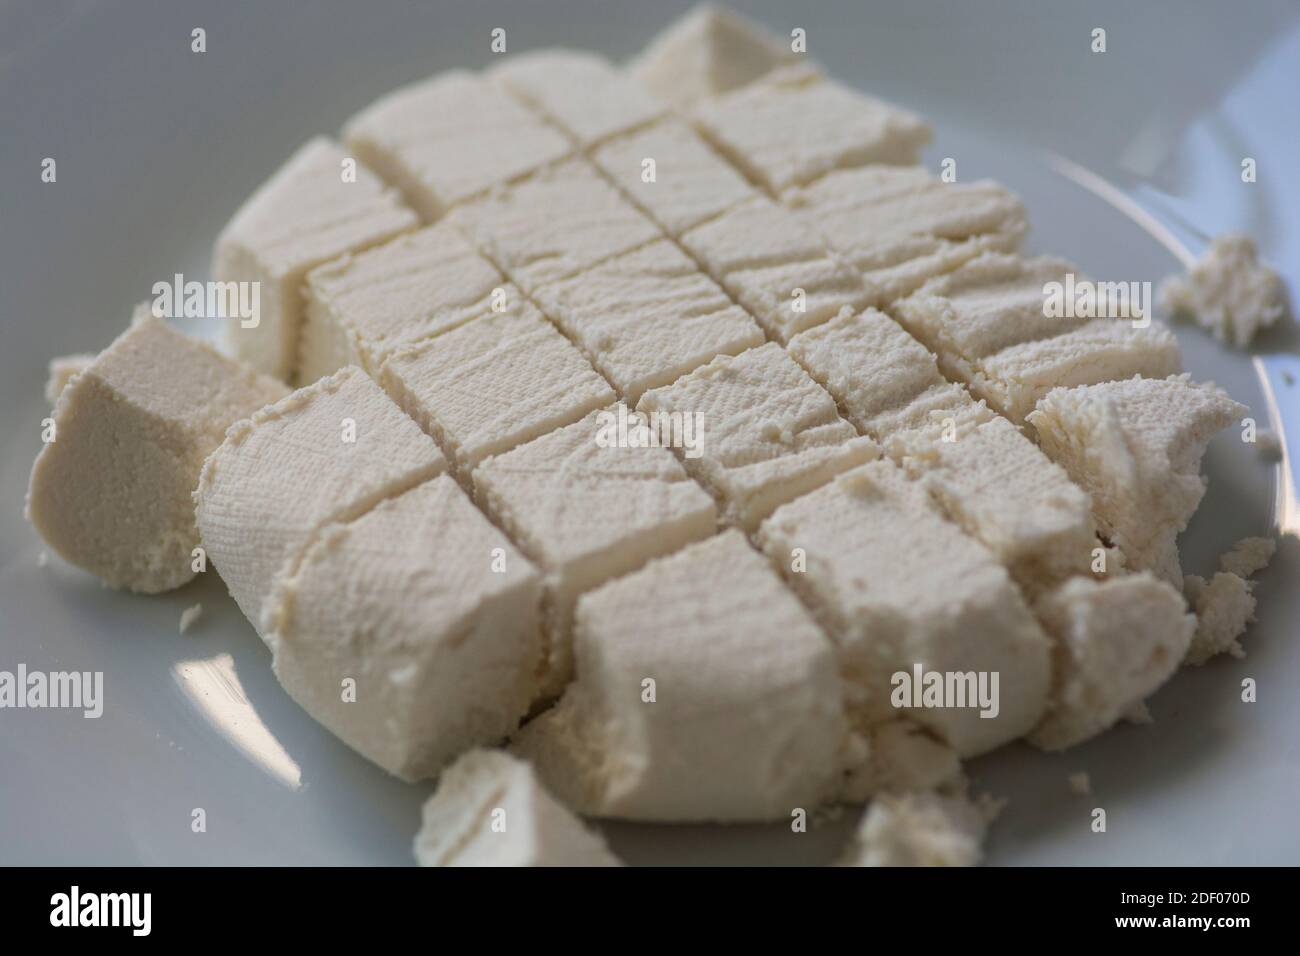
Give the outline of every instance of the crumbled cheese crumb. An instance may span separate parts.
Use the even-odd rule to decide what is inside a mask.
[[[1248,345],[1258,330],[1273,325],[1284,312],[1284,288],[1278,273],[1258,260],[1257,249],[1253,239],[1243,234],[1233,233],[1215,237],[1203,255],[1184,276],[1170,276],[1162,282],[1158,294],[1160,306],[1171,313],[1189,315],[1219,339],[1241,348]]]
[[[1087,795],[1091,793],[1091,786],[1090,777],[1088,773],[1084,771],[1080,771],[1069,774],[1067,779],[1072,792],[1079,795]]]
[[[1219,570],[1236,575],[1242,578],[1249,578],[1266,568],[1276,551],[1276,542],[1273,538],[1259,537],[1247,537],[1236,542],[1233,547],[1219,558]]]
[[[179,633],[183,634],[187,632],[194,622],[198,620],[202,613],[202,603],[196,603],[183,611],[180,617],[179,624]]]
[[[1184,663],[1198,666],[1221,653],[1227,652],[1238,658],[1245,655],[1238,640],[1254,617],[1255,600],[1251,592],[1251,583],[1237,574],[1219,571],[1208,582],[1198,576],[1187,576],[1185,580],[1185,592],[1198,618],[1197,627]]]
[[[975,866],[983,857],[982,843],[990,824],[1004,804],[986,797],[974,802],[963,796],[943,796],[930,792],[883,794],[872,801],[840,864],[851,866]]]

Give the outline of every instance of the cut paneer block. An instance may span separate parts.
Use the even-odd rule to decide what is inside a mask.
[[[376,245],[418,225],[417,217],[375,174],[327,138],[315,138],[302,147],[244,203],[217,239],[212,266],[213,278],[220,282],[258,282],[257,315],[252,318],[228,317],[228,341],[234,354],[261,372],[286,380],[293,378],[298,355],[304,279],[309,269],[340,256]]]
[[[1050,676],[1050,644],[1006,572],[989,550],[941,516],[925,489],[889,461],[872,462],[777,510],[761,527],[758,540],[794,589],[802,594],[838,645],[841,670],[850,686],[851,716],[859,730],[903,715],[928,728],[965,758],[1026,735],[1039,721],[1046,705]],[[935,671],[959,699],[927,702],[918,684]],[[914,689],[896,699],[896,693],[909,685]]]
[[[1198,576],[1187,576],[1185,583],[1186,594],[1193,607],[1197,618],[1195,631],[1188,649],[1185,662],[1190,665],[1199,666],[1216,656],[1225,652],[1239,658],[1246,656],[1238,640],[1255,618],[1256,601],[1252,593],[1252,583],[1239,575],[1220,571],[1207,582]]]
[[[306,318],[302,335],[299,378],[307,384],[350,364],[359,365],[375,377],[384,361],[397,351],[457,327],[490,311],[507,281],[450,223],[441,223],[354,256],[346,256],[309,272],[306,285]]]
[[[963,796],[926,792],[883,794],[871,802],[840,865],[872,867],[966,867],[978,865],[983,857],[983,841],[997,809],[988,803],[976,803]]]
[[[770,336],[783,343],[799,332],[828,320],[844,309],[858,310],[874,297],[859,275],[830,255],[819,237],[786,208],[762,196],[756,196],[685,235],[681,244],[758,319]]]
[[[921,150],[931,139],[931,128],[915,114],[842,85],[801,64],[781,68],[740,89],[697,103],[691,116],[699,129],[727,158],[773,194],[814,181],[834,170],[871,164],[916,164]]]
[[[1162,308],[1170,312],[1192,317],[1218,339],[1240,348],[1247,347],[1258,331],[1273,325],[1286,312],[1286,292],[1281,275],[1259,260],[1254,240],[1248,234],[1232,233],[1213,238],[1203,255],[1185,275],[1168,277],[1160,285],[1158,295]]]
[[[153,594],[177,587],[195,577],[193,550],[200,544],[191,495],[206,457],[220,442],[229,424],[286,395],[284,385],[233,361],[151,316],[148,304],[138,306],[131,326],[62,388],[54,407],[52,432],[33,465],[26,503],[26,515],[47,545],[67,561],[94,574],[113,587]]]
[[[1027,230],[1026,212],[1018,197],[994,182],[945,183],[918,167],[871,166],[833,173],[813,185],[788,192],[781,198],[840,255],[862,273],[876,294],[876,304],[884,305],[919,288],[926,280],[949,271],[989,250],[1015,251]]]
[[[512,287],[507,288],[504,311],[493,311],[411,350],[398,353],[386,362],[380,375],[384,389],[451,455],[463,478],[485,457],[500,453],[583,417],[590,411],[613,402],[616,394],[580,352]]]
[[[500,184],[519,178],[570,153],[572,147],[567,137],[533,113],[496,83],[464,71],[454,69],[389,93],[352,118],[343,129],[346,146],[400,190],[426,221],[434,221],[451,207]]]
[[[277,577],[293,567],[318,530],[329,524],[351,521],[381,502],[444,472],[447,462],[431,439],[358,367],[349,366],[311,386],[299,390],[230,427],[223,442],[207,457],[193,495],[203,547],[245,616],[264,637],[263,605]]]
[[[720,156],[687,124],[677,118],[667,118],[649,127],[612,140],[594,153],[593,160],[621,191],[644,211],[671,237],[680,238],[685,232],[758,194],[738,172]]]
[[[680,106],[746,85],[779,65],[793,62],[796,58],[789,45],[757,24],[730,11],[709,3],[702,3],[661,32],[627,67],[635,79],[658,97]]]
[[[911,441],[905,468],[926,487],[948,517],[989,548],[1027,595],[1037,594],[1073,574],[1088,574],[1097,540],[1089,496],[1069,479],[1068,473],[1006,419],[994,417],[968,429],[954,429],[945,438],[941,422],[932,425],[933,438],[925,443]]]
[[[44,391],[47,402],[52,406],[56,403],[60,394],[73,377],[85,370],[95,360],[95,355],[86,352],[53,358],[49,363],[47,380]]]
[[[473,750],[461,757],[439,777],[438,788],[422,808],[422,826],[414,841],[414,854],[420,866],[479,867],[605,867],[622,865],[609,850],[600,835],[585,826],[542,787],[530,765],[501,751]]]
[[[688,471],[704,483],[722,504],[724,520],[750,532],[778,506],[825,483],[835,475],[879,456],[879,448],[868,438],[858,436],[850,424],[839,417],[834,400],[774,342],[732,357],[723,355],[670,386],[646,392],[637,409],[651,416],[693,416],[700,445],[697,454],[683,456]]]
[[[604,260],[632,250],[661,237],[659,229],[585,161],[572,161],[543,171],[513,187],[503,188],[455,210],[452,217],[468,237],[529,295],[547,283],[574,276]]]
[[[1072,267],[1062,260],[1045,257],[1028,259],[992,253],[979,257],[947,275],[933,279],[908,298],[895,303],[893,312],[909,331],[936,353],[944,373],[967,383],[974,395],[1020,425],[1039,400],[1057,386],[1087,385],[1141,376],[1164,377],[1179,372],[1181,361],[1177,343],[1168,330],[1152,321],[1147,328],[1128,318],[1061,316],[1049,307],[1048,285],[1056,282],[1064,286],[1087,280],[1071,279]]]
[[[503,64],[487,74],[567,133],[580,145],[588,146],[620,133],[645,125],[665,114],[668,106],[602,57],[589,52],[563,49],[546,50],[508,56]]]
[[[1248,411],[1211,384],[1196,384],[1184,375],[1161,379],[1132,379],[1052,391],[1028,418],[1044,451],[1067,470],[1072,480],[1089,493],[1102,537],[1123,551],[1128,568],[1150,570],[1181,588],[1181,574],[1175,538],[1186,526],[1205,493],[1206,483],[1199,473],[1200,461],[1212,436]]]
[[[265,617],[275,674],[290,696],[318,721],[369,760],[407,781],[433,776],[452,759],[473,746],[496,744],[515,730],[534,697],[540,652],[539,625],[540,577],[533,567],[472,503],[451,477],[443,475],[383,502],[356,519],[322,528],[298,559],[276,578]]]
[[[669,240],[664,239],[609,260],[573,277],[546,285],[534,294],[539,307],[588,357],[629,402],[635,403],[645,390],[669,384],[721,354],[735,354],[764,343],[763,333],[750,317]]]
[[[737,531],[729,531],[647,565],[584,596],[578,604],[575,644],[577,677],[557,706],[526,725],[515,742],[517,751],[533,761],[541,778],[568,806],[585,815],[649,821],[736,821],[789,820],[796,807],[810,811],[833,793],[841,770],[840,757],[847,735],[834,651],[809,615],[765,561]]]
[[[1110,728],[1167,680],[1181,664],[1196,625],[1178,591],[1144,571],[1103,581],[1078,576],[1037,601],[1034,611],[1053,640],[1053,684],[1048,712],[1029,738],[1032,743],[1047,750],[1061,750],[1080,743]]]
[[[634,570],[651,558],[667,554],[714,532],[718,518],[713,500],[689,477],[671,450],[661,446],[624,447],[617,442],[620,416],[627,418],[625,405],[615,410],[603,409],[504,454],[485,459],[473,473],[475,497],[544,572],[547,586],[545,632],[547,647],[543,668],[543,696],[556,696],[572,676],[571,620],[579,595],[613,578]]]

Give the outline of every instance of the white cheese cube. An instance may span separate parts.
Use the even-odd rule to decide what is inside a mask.
[[[621,191],[651,217],[670,237],[679,238],[690,229],[757,194],[739,173],[710,147],[690,126],[678,119],[667,118],[649,127],[611,140],[594,153],[593,160]]]
[[[946,184],[918,167],[870,166],[833,173],[814,184],[787,192],[782,199],[839,254],[862,273],[877,294],[877,304],[886,304],[915,290],[928,279],[951,270],[979,254],[991,250],[1015,251],[1027,229],[1026,213],[1020,199],[993,181]]]
[[[763,334],[754,321],[669,240],[660,240],[602,263],[574,277],[548,284],[535,292],[537,304],[591,360],[628,401],[634,403],[645,390],[668,384],[721,354],[735,354],[763,343]]]
[[[451,216],[471,240],[529,295],[546,283],[574,276],[606,259],[634,249],[662,236],[658,228],[587,163],[575,160],[546,170],[512,187],[506,187],[456,209]]]
[[[1256,601],[1252,593],[1252,583],[1238,575],[1228,572],[1218,572],[1207,582],[1198,576],[1188,576],[1185,581],[1186,594],[1196,613],[1196,627],[1184,662],[1193,666],[1200,666],[1213,657],[1225,652],[1239,658],[1245,655],[1238,639],[1243,635],[1249,624],[1255,620]]]
[[[507,57],[503,65],[490,71],[489,76],[565,131],[580,145],[589,146],[613,135],[646,125],[664,114],[667,106],[603,58],[590,52],[560,49],[549,49]]]
[[[72,378],[86,369],[95,360],[95,355],[88,352],[55,357],[49,363],[47,380],[44,391],[45,398],[51,406],[55,405],[59,396]]]
[[[924,792],[883,794],[872,801],[840,865],[872,867],[965,867],[978,865],[983,856],[983,843],[989,826],[998,811],[987,804],[977,804],[963,796]]]
[[[820,486],[840,472],[879,456],[879,449],[870,439],[860,436],[839,416],[833,399],[774,342],[732,357],[723,355],[670,386],[646,392],[637,408],[648,415],[696,415],[701,447],[697,455],[683,457],[688,471],[706,485],[722,503],[725,521],[751,531],[779,505]]]
[[[682,245],[754,315],[772,337],[785,344],[797,332],[822,323],[846,308],[857,310],[876,297],[860,276],[830,255],[819,237],[786,208],[762,196],[756,196],[683,236]]]
[[[1177,670],[1189,646],[1196,625],[1181,596],[1174,588],[1145,572],[1099,581],[1077,576],[1036,602],[1035,613],[1055,643],[1051,702],[1044,718],[1028,739],[1046,750],[1059,750],[1076,745],[1110,728],[1167,680]]]
[[[444,472],[447,462],[434,444],[361,369],[351,365],[309,387],[305,387],[229,428],[223,443],[206,460],[193,495],[203,547],[247,619],[266,637],[262,607],[278,575],[293,566],[321,527],[359,517],[380,502]]]
[[[350,364],[360,365],[373,376],[392,353],[450,330],[491,310],[494,291],[505,287],[506,279],[450,223],[443,223],[400,237],[380,247],[318,267],[307,275],[307,300],[299,378],[308,383]]]
[[[588,829],[541,786],[531,766],[501,751],[474,750],[464,755],[439,776],[438,789],[423,806],[422,826],[413,843],[416,860],[422,866],[487,867],[604,867],[620,865],[598,833]]]
[[[650,560],[715,532],[717,517],[714,502],[687,474],[671,450],[664,447],[620,447],[616,434],[602,429],[617,428],[618,411],[606,408],[503,454],[486,459],[473,472],[475,498],[545,572],[547,587],[543,695],[555,696],[572,677],[571,619],[579,595],[611,579],[634,570]]]
[[[976,755],[1024,735],[1038,723],[1046,705],[1050,674],[1050,645],[1005,570],[985,547],[942,517],[924,488],[888,461],[872,462],[777,510],[759,530],[759,541],[794,589],[803,594],[838,645],[842,671],[851,685],[854,724],[862,729],[904,715],[931,729],[963,757]],[[911,674],[918,665],[928,672],[984,678],[988,689],[997,674],[996,715],[982,718],[979,703],[946,701],[947,706],[915,706],[916,695],[894,702],[895,674]]]
[[[206,456],[220,443],[228,425],[287,393],[285,386],[231,360],[152,317],[147,304],[137,308],[133,324],[62,389],[55,404],[53,440],[45,444],[33,465],[26,503],[27,516],[44,541],[65,560],[98,576],[112,587],[154,594],[177,587],[194,577],[192,552],[200,542],[191,495]]]
[[[1044,451],[1067,470],[1072,480],[1089,493],[1102,536],[1123,551],[1129,568],[1150,570],[1181,588],[1181,576],[1174,537],[1184,529],[1203,497],[1206,485],[1198,470],[1209,439],[1248,411],[1214,386],[1193,383],[1186,375],[1160,379],[1133,379],[1052,391],[1028,418]]]
[[[748,84],[780,64],[793,62],[796,57],[787,43],[754,22],[713,4],[701,3],[661,32],[627,67],[634,78],[657,96],[680,106]]]
[[[790,187],[809,183],[834,170],[871,164],[913,164],[931,137],[930,127],[917,115],[834,82],[802,65],[781,68],[742,88],[703,101],[694,107],[693,120],[702,133],[750,178],[776,195]]]
[[[1168,277],[1159,285],[1158,296],[1162,307],[1167,311],[1192,317],[1218,339],[1240,348],[1247,347],[1259,330],[1273,325],[1286,312],[1286,291],[1281,277],[1277,272],[1259,260],[1254,240],[1246,234],[1232,233],[1213,238],[1201,258],[1195,262],[1186,275]]]
[[[409,781],[433,776],[452,759],[471,747],[499,742],[516,729],[535,694],[540,649],[538,611],[541,585],[536,570],[474,506],[453,479],[444,475],[380,503],[360,517],[320,529],[298,559],[279,576],[267,602],[266,623],[277,678],[295,701],[348,745],[389,772]]]
[[[568,154],[572,148],[567,138],[518,102],[504,89],[481,77],[455,69],[390,92],[349,120],[344,129],[345,144],[389,182],[396,185],[425,220],[434,221],[451,207],[500,184],[516,179]]]
[[[449,452],[465,478],[479,461],[581,418],[589,412],[615,400],[614,392],[583,356],[514,287],[508,287],[504,312],[493,311],[412,349],[395,354],[384,365],[380,379],[392,398]]]
[[[377,176],[363,165],[357,164],[354,179],[345,179],[345,162],[352,158],[333,142],[319,137],[304,145],[244,203],[216,240],[212,270],[215,281],[259,282],[257,325],[248,326],[236,317],[228,318],[228,341],[234,354],[258,370],[287,381],[293,377],[298,356],[304,276],[310,269],[346,253],[360,251],[415,227],[419,220]]]
[[[575,640],[577,678],[558,705],[526,725],[516,740],[516,750],[533,761],[542,780],[572,808],[587,815],[651,821],[708,821],[789,820],[796,807],[811,811],[838,785],[841,749],[847,736],[834,651],[806,611],[738,532],[730,531],[653,562],[586,595],[579,602]]]

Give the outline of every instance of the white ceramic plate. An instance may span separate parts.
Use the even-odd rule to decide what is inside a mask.
[[[426,787],[401,785],[347,750],[289,700],[270,674],[268,654],[214,576],[159,598],[118,595],[54,558],[39,567],[42,545],[20,516],[27,475],[39,443],[45,363],[52,355],[103,348],[126,324],[131,306],[175,271],[202,278],[212,238],[239,202],[298,145],[399,83],[455,66],[485,66],[491,28],[505,27],[510,51],[563,43],[627,57],[686,6],[682,4],[328,2],[260,5],[19,0],[0,9],[0,323],[0,669],[104,671],[105,713],[96,721],[68,711],[0,710],[0,863],[405,864]],[[926,113],[939,131],[927,163],[956,158],[960,179],[994,176],[1025,196],[1034,226],[1030,249],[1057,253],[1108,279],[1157,281],[1204,245],[1204,236],[1236,228],[1253,233],[1295,291],[1300,240],[1296,89],[1300,87],[1300,12],[1291,2],[1211,3],[972,4],[953,0],[870,10],[862,3],[822,4],[793,15],[778,2],[743,7],[776,30],[807,29],[811,52],[839,78]],[[1260,619],[1245,639],[1249,656],[1182,673],[1152,700],[1153,726],[1125,726],[1065,755],[1049,756],[1015,745],[970,766],[979,787],[1012,799],[990,840],[993,863],[1300,863],[1300,826],[1293,811],[1300,788],[1300,664],[1298,509],[1286,466],[1268,462],[1230,430],[1214,441],[1205,464],[1211,490],[1183,541],[1189,571],[1203,574],[1239,536],[1287,533],[1258,590]],[[819,863],[836,854],[854,814],[800,836],[777,828],[606,826],[613,848],[631,862]],[[1219,382],[1265,426],[1300,440],[1300,378],[1295,328],[1267,334],[1253,356],[1224,350],[1195,328],[1177,327],[1189,372]],[[181,610],[200,601],[205,613],[187,635],[176,633]],[[1066,775],[1089,771],[1093,795],[1072,795]],[[42,158],[57,158],[57,183],[40,182]],[[190,52],[190,30],[207,29],[207,53]],[[1240,681],[1258,681],[1258,703],[1240,702]],[[1238,164],[1256,158],[1258,182],[1242,184]],[[1090,810],[1107,810],[1108,832],[1091,833]],[[1090,52],[1092,28],[1107,30],[1107,53]],[[207,832],[191,832],[193,809],[206,811]]]

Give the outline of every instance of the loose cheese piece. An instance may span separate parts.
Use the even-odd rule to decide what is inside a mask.
[[[796,57],[787,44],[754,22],[710,3],[702,3],[661,32],[627,67],[635,79],[654,94],[679,106],[746,85],[781,64],[793,62]]]
[[[201,603],[196,603],[183,610],[179,620],[178,628],[179,634],[185,634],[190,628],[201,616],[203,608]]]
[[[55,357],[49,363],[48,376],[44,391],[47,402],[52,406],[56,403],[60,394],[72,378],[86,369],[94,360],[95,356],[87,352]]]
[[[1220,340],[1241,348],[1246,348],[1260,329],[1272,326],[1285,312],[1285,288],[1278,273],[1259,261],[1255,241],[1245,234],[1231,233],[1213,238],[1204,254],[1184,276],[1170,276],[1161,283],[1157,294],[1162,308],[1170,312],[1189,316]]]
[[[1212,385],[1194,383],[1184,375],[1161,379],[1133,379],[1051,391],[1029,418],[1043,450],[1066,470],[1073,481],[1089,493],[1103,538],[1124,551],[1129,568],[1150,570],[1180,588],[1181,578],[1175,538],[1186,526],[1207,488],[1198,467],[1211,437],[1248,411]]]
[[[540,785],[531,766],[500,751],[473,750],[465,754],[439,776],[438,788],[423,807],[421,828],[414,841],[414,855],[420,866],[501,867],[620,866],[599,834],[587,828]]]
[[[358,163],[348,177],[350,157],[336,143],[317,137],[304,145],[244,203],[217,239],[212,269],[216,281],[259,282],[257,323],[246,328],[244,319],[228,318],[228,340],[235,355],[262,372],[288,381],[295,374],[302,309],[302,282],[309,269],[346,253],[360,251],[415,227],[419,220],[371,170]]]
[[[511,287],[506,290],[506,310],[492,312],[413,349],[397,353],[385,363],[380,377],[386,392],[451,454],[465,478],[478,462],[585,416],[588,412],[614,401],[614,392],[575,347],[540,315],[536,308]]]
[[[1089,497],[1066,473],[1005,418],[994,418],[963,431],[953,431],[950,441],[941,436],[942,425],[934,425],[935,438],[927,443],[911,442],[906,463],[908,471],[923,482],[947,516],[988,547],[1027,594],[1037,594],[1073,574],[1087,574],[1097,539]]]
[[[452,216],[468,237],[529,295],[546,283],[574,276],[604,260],[629,251],[662,237],[657,227],[585,162],[573,161],[543,171],[513,187],[503,188],[455,210]]]
[[[1236,542],[1232,549],[1220,556],[1218,564],[1220,571],[1231,573],[1243,578],[1250,578],[1266,568],[1276,551],[1277,544],[1275,538],[1247,537]]]
[[[738,532],[729,531],[657,560],[586,595],[579,601],[575,642],[577,678],[559,704],[527,725],[516,740],[516,750],[533,761],[544,782],[569,806],[586,815],[653,821],[724,821],[789,820],[794,808],[811,809],[831,794],[840,772],[840,753],[847,735],[833,649],[806,611]]]
[[[572,676],[571,619],[579,595],[614,577],[633,571],[651,558],[671,553],[688,543],[714,533],[717,513],[712,499],[690,479],[672,451],[662,446],[625,447],[618,443],[619,410],[604,409],[505,453],[486,459],[473,472],[475,498],[545,572],[547,589],[542,696],[555,696]]]
[[[763,334],[754,321],[669,240],[661,240],[609,260],[579,275],[541,287],[535,294],[540,308],[590,357],[592,362],[629,402],[635,402],[645,390],[669,384],[720,354],[733,355],[764,342]]]
[[[601,56],[588,52],[560,49],[549,49],[508,57],[503,65],[491,70],[488,77],[501,83],[513,94],[539,111],[581,145],[588,146],[620,133],[648,124],[666,113],[667,106]]]
[[[960,795],[947,796],[929,792],[909,792],[894,794],[883,794],[872,801],[840,864],[851,866],[930,866],[961,867],[978,865],[983,857],[982,844],[996,811],[987,804],[977,804]]]
[[[390,92],[349,120],[343,131],[346,145],[389,182],[398,186],[407,199],[426,221],[434,221],[451,207],[500,184],[516,179],[568,154],[572,149],[566,137],[520,104],[508,92],[484,78],[456,69]]]
[[[781,68],[742,88],[703,101],[695,106],[692,119],[703,134],[750,178],[776,195],[791,187],[809,183],[834,170],[871,164],[913,164],[931,137],[930,127],[915,114],[845,87],[800,64]]]
[[[940,365],[949,376],[967,382],[971,392],[1020,425],[1039,400],[1055,387],[1114,381],[1138,375],[1160,378],[1177,372],[1181,363],[1177,344],[1170,332],[1155,322],[1144,328],[1127,319],[1061,316],[1049,307],[1048,285],[1055,282],[1068,289],[1074,269],[1067,262],[1047,257],[1028,259],[988,253],[946,275],[930,280],[918,292],[894,305],[894,313],[908,330],[938,355]]]
[[[1146,572],[1099,581],[1077,576],[1039,600],[1034,610],[1055,643],[1053,685],[1048,712],[1029,738],[1033,744],[1051,751],[1069,748],[1110,728],[1175,673],[1188,648],[1196,624],[1178,591]]]
[[[400,237],[377,248],[318,267],[307,276],[307,301],[298,377],[305,382],[314,381],[348,364],[360,365],[373,376],[392,353],[459,326],[491,310],[494,293],[507,285],[503,275],[448,222]]]
[[[356,751],[403,780],[416,780],[435,775],[447,762],[472,746],[494,744],[515,730],[534,696],[540,650],[538,624],[540,577],[525,557],[480,513],[452,478],[442,475],[379,504],[358,518],[322,528],[302,553],[281,572],[268,599],[265,618],[276,676],[294,701]]]
[[[63,388],[54,407],[52,440],[45,444],[33,465],[26,503],[26,515],[46,543],[65,560],[96,575],[113,587],[153,594],[177,587],[194,577],[192,550],[200,543],[191,494],[205,459],[233,422],[286,395],[285,386],[256,373],[153,318],[146,303],[137,308],[132,325]]]
[[[864,728],[905,715],[930,729],[963,757],[977,755],[1025,734],[1037,724],[1046,705],[1050,674],[1050,645],[1003,568],[986,548],[942,517],[924,489],[889,461],[876,461],[848,473],[828,485],[778,509],[759,529],[759,542],[818,616],[838,645],[842,673],[852,687],[851,714],[855,727]],[[894,707],[895,674],[912,675],[914,667],[947,675],[985,676],[987,688],[998,673],[997,716],[981,717],[981,706],[969,699],[964,707],[915,706],[906,698]]]
[[[866,757],[850,767],[840,797],[847,802],[860,802],[883,792],[920,791],[957,786],[964,781],[960,760],[952,748],[910,720],[898,719],[872,726],[866,733]]]
[[[788,209],[762,196],[756,196],[683,236],[682,245],[757,318],[771,336],[783,343],[802,330],[821,324],[845,308],[858,310],[875,296],[856,273],[832,257],[816,234],[805,227]]]
[[[1196,629],[1186,656],[1186,664],[1200,666],[1213,657],[1225,652],[1235,657],[1244,657],[1244,652],[1238,640],[1255,617],[1256,600],[1253,595],[1251,582],[1233,573],[1219,571],[1208,582],[1196,576],[1188,576],[1185,581],[1186,591],[1197,617]]]
[[[755,195],[756,191],[685,122],[669,117],[641,130],[613,139],[595,152],[593,159],[603,172],[671,237],[679,238],[689,230]]]
[[[351,365],[309,387],[305,387],[229,428],[223,443],[208,456],[193,494],[203,546],[244,614],[265,637],[262,607],[280,571],[296,560],[321,527],[361,516],[381,501],[443,472],[447,462],[434,444],[361,369]]]
[[[695,457],[685,456],[687,470],[709,487],[722,504],[725,521],[750,531],[779,505],[824,484],[835,475],[879,455],[879,449],[870,439],[857,436],[852,426],[839,417],[833,399],[776,344],[769,343],[735,357],[721,356],[670,386],[646,392],[637,408],[648,415],[695,415],[702,446]]]
[[[951,270],[982,253],[992,250],[1015,251],[1027,229],[1026,213],[1019,198],[995,182],[945,183],[918,167],[869,166],[832,173],[813,185],[787,192],[782,199],[838,253],[862,273],[876,292],[876,304],[886,304],[914,291],[927,280]]]

